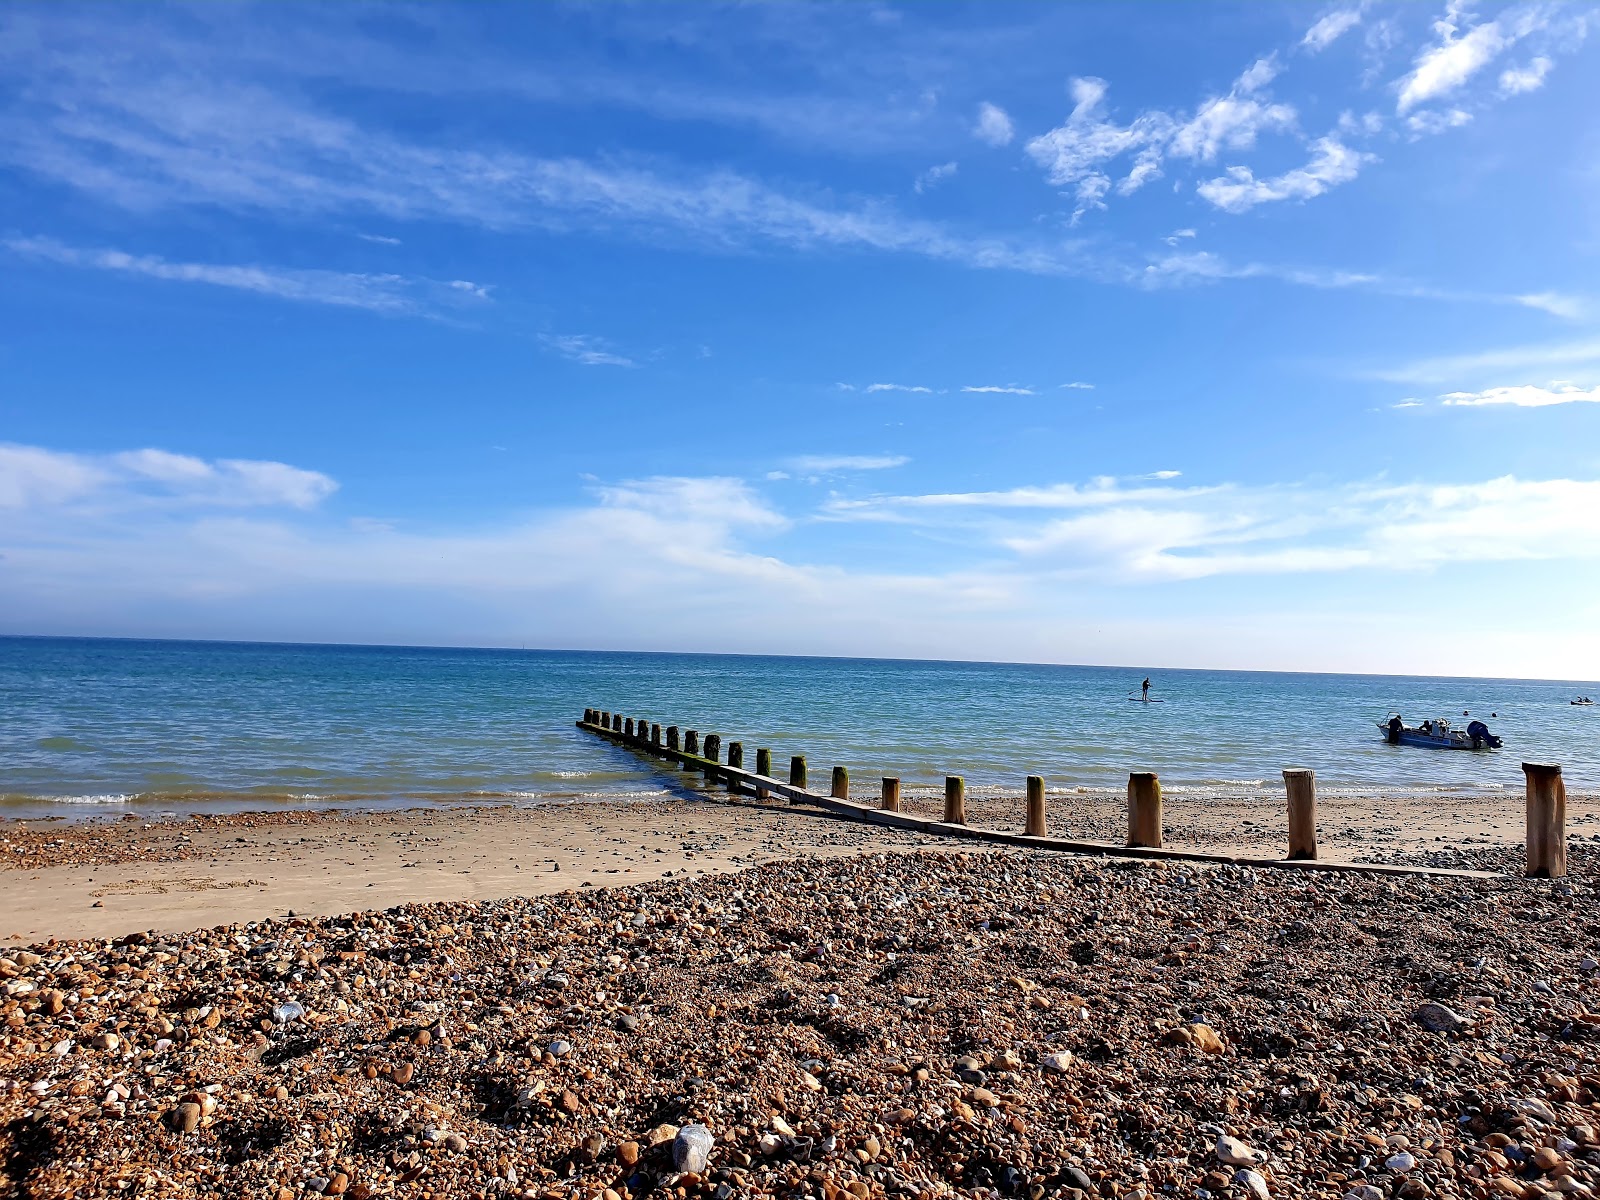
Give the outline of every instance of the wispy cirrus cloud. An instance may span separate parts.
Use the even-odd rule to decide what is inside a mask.
[[[913,187],[916,192],[920,194],[936,187],[945,180],[954,177],[958,172],[958,162],[950,161],[945,163],[931,167],[919,174],[914,181]]]
[[[1555,372],[1600,374],[1600,337],[1586,337],[1568,341],[1535,343],[1502,347],[1457,354],[1421,358],[1367,372],[1370,378],[1403,383],[1453,383],[1478,380],[1486,376],[1547,377]]]
[[[322,473],[272,461],[240,459],[208,459],[151,448],[108,454],[80,454],[11,443],[0,443],[0,508],[24,510],[77,506],[146,508],[153,503],[177,503],[187,506],[313,508],[338,488],[334,480]]]
[[[424,315],[444,305],[459,306],[460,302],[489,300],[489,287],[467,281],[440,281],[410,278],[395,274],[369,274],[273,267],[173,261],[154,254],[135,254],[115,249],[74,247],[46,237],[11,237],[1,243],[11,253],[30,260],[170,282],[199,284],[253,293],[281,300],[361,309],[391,315]]]
[[[540,334],[539,341],[556,354],[585,366],[612,366],[633,368],[639,365],[635,360],[618,352],[604,339],[593,335],[575,334]]]
[[[1318,53],[1325,49],[1345,34],[1359,25],[1362,19],[1362,13],[1359,7],[1334,10],[1324,15],[1309,28],[1299,44],[1311,53]]]
[[[1027,387],[1011,385],[978,385],[976,386],[963,386],[960,390],[964,393],[998,394],[1024,396],[1032,396],[1036,394],[1035,390]]]
[[[1232,166],[1225,175],[1202,182],[1197,187],[1197,193],[1220,209],[1232,213],[1241,213],[1260,204],[1288,200],[1306,200],[1322,195],[1331,188],[1355,179],[1365,164],[1377,161],[1377,155],[1351,149],[1331,135],[1312,142],[1310,160],[1303,166],[1271,178],[1257,179],[1248,167]]]
[[[894,383],[874,383],[866,386],[864,390],[868,393],[899,392],[921,394],[932,394],[934,389],[925,386],[915,385],[906,385]]]
[[[785,466],[794,471],[816,475],[844,472],[865,471],[889,469],[905,465],[911,461],[908,456],[887,454],[878,455],[824,454],[794,456],[785,461]]]
[[[1225,575],[1260,575],[1363,570],[1415,571],[1451,563],[1559,559],[1600,560],[1600,480],[1525,480],[1509,476],[1468,484],[1391,483],[1383,480],[1316,485],[1297,484],[1176,486],[1176,472],[1158,472],[1132,480],[1104,479],[1000,491],[831,499],[827,509],[839,519],[930,525],[948,540],[966,536],[975,544],[1003,546],[1030,570],[1054,572],[1065,578],[1116,578],[1125,582],[1190,580]]]

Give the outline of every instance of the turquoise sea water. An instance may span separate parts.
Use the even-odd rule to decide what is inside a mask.
[[[1406,792],[1521,788],[1523,759],[1561,762],[1572,787],[1592,791],[1600,779],[1600,707],[1572,707],[1575,695],[1600,696],[1600,683],[1202,671],[880,660],[0,637],[0,801],[6,814],[241,807],[552,799],[657,794],[670,777],[573,727],[587,706],[648,718],[773,748],[779,760],[804,752],[815,772],[843,763],[864,789],[886,774],[900,776],[908,788],[963,773],[973,788],[1020,791],[1026,774],[1041,773],[1054,788],[1121,789],[1130,770],[1156,770],[1168,788],[1235,795],[1280,791],[1283,766],[1312,766],[1323,789]],[[1374,726],[1392,707],[1414,720],[1472,710],[1506,739],[1504,751],[1476,754],[1389,747]],[[1126,700],[1148,674],[1164,704],[1143,705]]]

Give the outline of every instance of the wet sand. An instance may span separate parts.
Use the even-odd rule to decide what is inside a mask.
[[[289,915],[330,915],[417,902],[491,899],[741,870],[778,859],[958,845],[951,839],[868,827],[786,804],[722,803],[721,793],[621,803],[601,801],[519,808],[463,807],[392,812],[258,813],[152,821],[12,821],[0,826],[0,941],[15,943],[70,937],[114,937],[141,930],[182,930]],[[1484,853],[1521,845],[1523,813],[1520,794],[1453,795],[1427,805],[1381,797],[1322,796],[1318,805],[1322,857],[1348,861],[1406,861],[1439,866],[1477,866]],[[1165,806],[1167,845],[1230,854],[1277,855],[1285,851],[1282,807],[1258,798],[1174,797]],[[1049,797],[1051,832],[1114,842],[1126,836],[1125,801],[1109,794],[1064,793]],[[969,824],[1021,830],[1021,801],[978,792],[968,797]],[[1592,796],[1569,796],[1568,829],[1574,842],[1600,837],[1600,807]],[[904,810],[937,816],[941,800],[930,794],[906,794]]]

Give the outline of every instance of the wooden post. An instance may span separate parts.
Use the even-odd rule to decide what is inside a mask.
[[[662,727],[657,723],[652,723],[650,733],[650,739],[653,746],[660,747],[663,741],[662,734]]]
[[[648,742],[649,723],[646,719],[641,718],[636,721],[635,732],[637,739],[642,742]]]
[[[1158,776],[1154,773],[1130,773],[1128,788],[1129,826],[1128,846],[1162,847],[1162,800]]]
[[[1046,815],[1044,777],[1029,775],[1026,781],[1026,836],[1045,837],[1048,833]]]
[[[742,742],[734,741],[729,744],[727,761],[729,766],[742,769],[744,765]]]
[[[703,742],[702,757],[713,762],[720,762],[721,742],[720,735],[712,733],[706,735]],[[704,775],[708,784],[713,784],[718,781],[722,773],[707,765],[704,769]]]
[[[685,753],[698,756],[700,752],[699,736],[697,731],[693,730],[687,730],[684,734],[684,744],[683,749]]]
[[[807,787],[807,764],[804,756],[793,756],[791,760],[790,777],[789,781],[792,786],[803,789]]]
[[[849,800],[849,783],[847,767],[835,766],[832,770],[830,796],[833,798]]]
[[[900,811],[900,779],[891,777],[883,777],[882,782],[882,795],[881,806],[882,810],[896,812]]]
[[[1526,780],[1526,873],[1528,877],[1557,878],[1567,875],[1565,827],[1565,789],[1560,765],[1524,762],[1522,766]]]
[[[583,722],[587,724],[594,724],[595,711],[591,708],[584,709]]]
[[[666,731],[666,745],[669,750],[677,752],[680,748],[679,730],[677,726],[669,726]]]
[[[600,714],[600,724],[603,729],[610,729],[611,723],[611,715],[608,711],[602,710]]]
[[[758,748],[756,754],[756,761],[755,774],[767,778],[772,778],[772,753],[770,748]],[[756,794],[758,799],[767,799],[771,795],[767,789],[757,787]]]
[[[634,736],[634,719],[630,718],[625,718],[624,735],[630,738]]]
[[[965,786],[963,777],[947,777],[945,782],[944,819],[945,823],[966,824],[965,803]]]
[[[1316,860],[1318,856],[1316,833],[1316,811],[1314,771],[1302,769],[1285,769],[1282,773],[1286,785],[1287,799],[1289,860]]]

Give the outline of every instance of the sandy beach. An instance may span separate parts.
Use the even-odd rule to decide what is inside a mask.
[[[172,931],[290,915],[330,915],[416,902],[490,899],[641,882],[683,872],[693,876],[740,870],[779,858],[962,845],[950,839],[866,827],[785,803],[727,802],[718,792],[705,797],[513,807],[430,808],[395,812],[325,811],[193,816],[177,820],[11,821],[0,828],[0,937],[21,944],[53,937],[113,937],[149,929]],[[1384,797],[1323,797],[1319,803],[1319,839],[1326,859],[1476,866],[1482,853],[1521,844],[1523,819],[1519,795],[1455,794],[1436,806],[1403,805]],[[1267,801],[1173,797],[1166,806],[1167,845],[1227,854],[1281,855],[1285,817]],[[1113,843],[1126,834],[1125,803],[1116,795],[1067,793],[1049,797],[1051,829]],[[1020,801],[975,791],[968,797],[969,824],[1021,830]],[[1600,806],[1588,795],[1569,797],[1568,828],[1575,841],[1600,834]],[[906,793],[904,811],[937,816],[941,801],[930,793]]]

